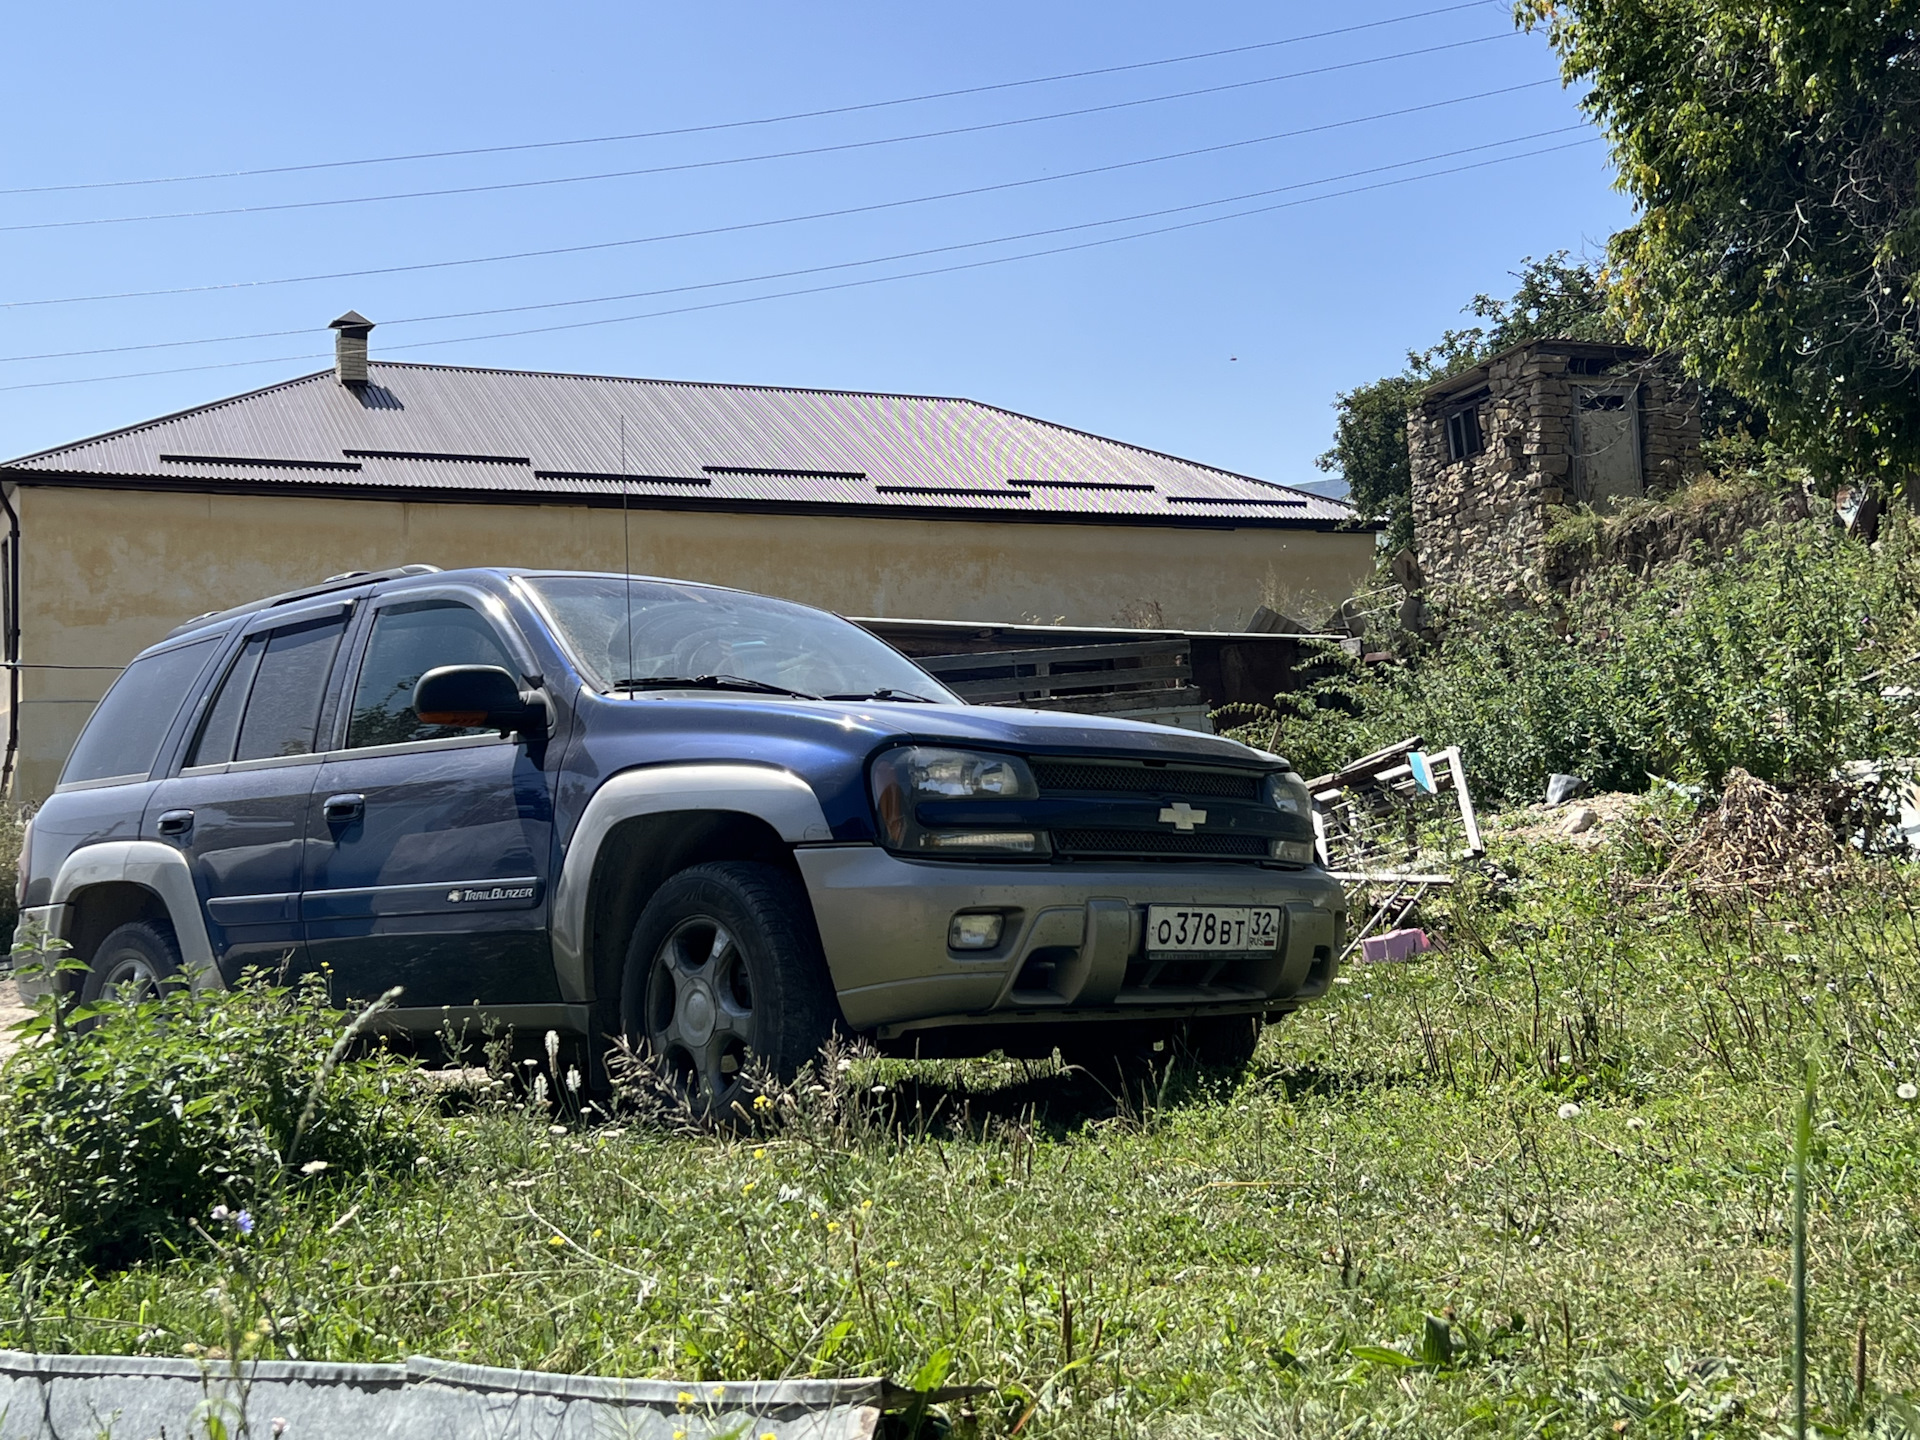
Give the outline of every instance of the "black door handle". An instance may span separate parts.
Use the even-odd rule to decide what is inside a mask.
[[[334,825],[349,824],[364,818],[365,798],[360,794],[341,794],[327,798],[323,804],[323,815],[328,823]]]
[[[164,837],[184,837],[191,832],[194,820],[194,811],[190,809],[178,809],[162,813],[157,820],[157,832]]]

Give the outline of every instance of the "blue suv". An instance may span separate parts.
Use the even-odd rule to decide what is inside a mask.
[[[1262,1024],[1327,991],[1342,944],[1343,895],[1314,860],[1310,795],[1283,760],[1222,738],[1088,715],[970,706],[865,629],[808,607],[710,585],[621,575],[413,567],[340,579],[188,622],[127,666],[77,741],[56,791],[32,819],[20,872],[23,918],[88,964],[80,998],[166,983],[230,984],[248,967],[323,972],[340,1003],[403,987],[391,1025],[420,1033],[482,1023],[648,1047],[705,1106],[729,1105],[749,1056],[791,1073],[838,1028],[900,1055],[1063,1054],[1085,1064],[1180,1046],[1215,1064],[1245,1061]]]

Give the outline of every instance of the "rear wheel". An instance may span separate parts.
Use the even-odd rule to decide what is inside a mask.
[[[134,921],[112,930],[96,949],[80,989],[81,1003],[117,1000],[143,1001],[157,998],[163,988],[178,978],[183,964],[172,927],[167,921]]]
[[[725,862],[695,866],[670,878],[651,899],[637,923],[628,948],[622,987],[622,1029],[630,1044],[655,1056],[691,1107],[702,1114],[724,1114],[745,1095],[744,1072],[753,1058],[784,1080],[817,1055],[830,1036],[838,1012],[805,894],[791,875],[762,863]]]

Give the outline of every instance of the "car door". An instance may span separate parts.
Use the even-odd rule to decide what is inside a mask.
[[[338,1001],[368,999],[399,984],[403,1008],[558,1000],[547,935],[552,806],[545,746],[492,732],[422,723],[412,708],[413,687],[425,670],[452,664],[499,665],[521,679],[527,670],[502,632],[505,623],[462,596],[400,594],[376,603],[361,635],[333,752],[321,764],[310,818],[302,910],[310,956],[328,970]]]
[[[305,955],[297,904],[308,829],[307,809],[321,760],[317,744],[330,679],[351,607],[339,602],[255,622],[241,640],[200,719],[178,773],[160,783],[145,810],[143,834],[183,848],[190,860],[216,960],[229,979],[251,964],[296,971]]]

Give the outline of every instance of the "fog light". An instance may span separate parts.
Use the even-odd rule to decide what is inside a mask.
[[[1315,857],[1313,842],[1302,840],[1273,840],[1269,846],[1272,857],[1284,863],[1306,865],[1313,863]]]
[[[956,914],[950,922],[948,940],[949,948],[955,950],[988,950],[999,944],[1003,930],[1003,916],[996,914]]]
[[[1034,832],[954,831],[927,831],[920,836],[920,847],[927,850],[957,852],[995,852],[1021,854],[1045,853],[1041,837]]]

